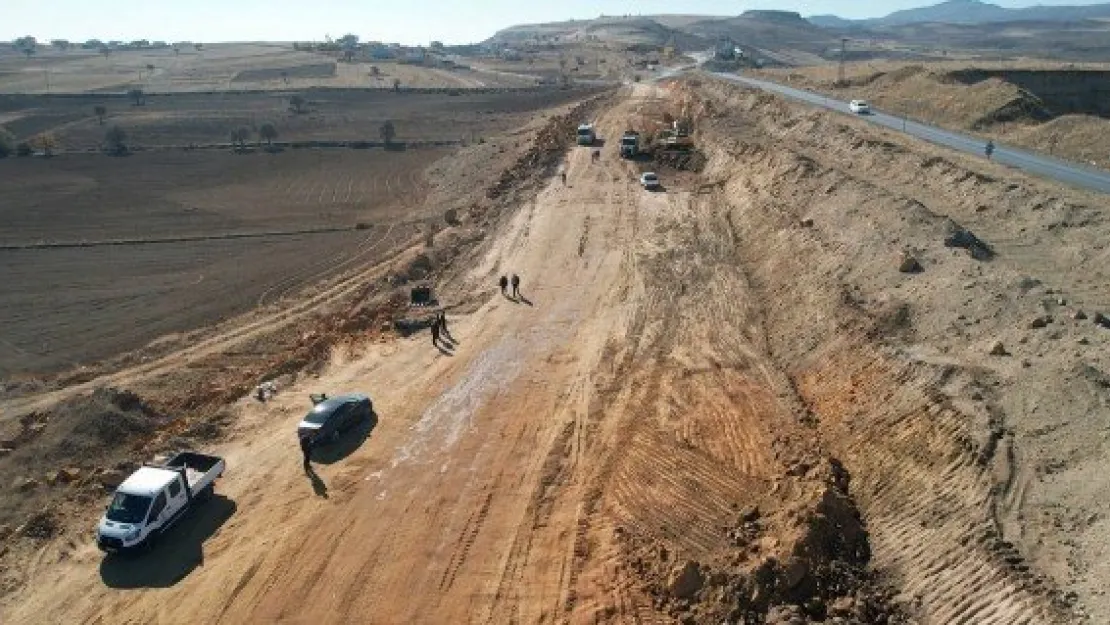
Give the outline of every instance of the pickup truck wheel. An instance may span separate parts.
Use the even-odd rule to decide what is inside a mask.
[[[214,493],[214,486],[210,484],[201,490],[197,492],[194,498],[199,502],[203,502],[211,499]]]
[[[142,541],[142,542],[135,546],[135,552],[147,553],[153,550],[157,541],[159,533],[156,529]]]

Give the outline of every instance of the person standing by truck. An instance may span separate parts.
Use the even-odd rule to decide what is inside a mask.
[[[311,455],[314,444],[313,435],[306,433],[304,433],[299,436],[299,442],[303,457],[303,465],[305,472],[312,472],[311,461]]]

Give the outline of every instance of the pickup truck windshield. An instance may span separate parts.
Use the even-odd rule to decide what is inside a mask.
[[[151,498],[144,496],[126,494],[117,492],[108,509],[106,515],[107,519],[114,522],[132,524],[142,522],[151,504]]]

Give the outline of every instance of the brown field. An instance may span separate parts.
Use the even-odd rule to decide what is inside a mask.
[[[449,70],[384,61],[345,63],[323,54],[293,50],[291,43],[232,43],[207,45],[201,52],[189,47],[176,56],[171,49],[115,51],[106,58],[95,52],[80,49],[63,52],[44,49],[31,60],[6,48],[0,54],[0,93],[67,93],[101,91],[121,92],[138,87],[150,92],[182,92],[230,89],[306,89],[316,87],[391,87],[395,78],[408,87],[477,87],[521,86],[527,83],[510,77],[465,70]],[[370,66],[379,67],[379,75],[371,75]],[[155,65],[151,72],[146,65]]]
[[[316,140],[351,140],[380,141],[379,126],[388,119],[395,124],[397,141],[477,139],[524,125],[547,108],[573,101],[597,90],[569,89],[536,90],[504,93],[482,93],[461,91],[454,95],[376,91],[311,90],[300,92],[232,94],[179,94],[148,97],[144,106],[136,106],[127,98],[90,95],[71,98],[55,98],[35,96],[0,96],[0,122],[18,137],[28,140],[45,131],[54,135],[61,149],[88,149],[101,145],[107,128],[118,125],[129,134],[129,142],[140,146],[227,143],[230,131],[241,126],[255,129],[266,120],[275,124],[281,141]],[[307,113],[294,115],[289,109],[289,96],[299,93],[307,100]],[[98,104],[107,107],[105,125],[101,126],[93,111]]]
[[[336,148],[235,154],[228,150],[139,152],[127,157],[74,153],[55,157],[0,160],[1,257],[11,280],[1,296],[6,330],[0,347],[0,375],[45,373],[95,361],[141,346],[163,334],[187,330],[239,314],[328,275],[386,257],[397,244],[414,237],[418,221],[442,222],[443,207],[416,209],[437,181],[425,179],[425,168],[450,153],[447,149],[418,148],[398,150]],[[592,91],[554,89],[545,91],[446,94],[324,91],[306,92],[310,111],[297,116],[285,110],[288,96],[275,94],[210,95],[189,94],[152,97],[141,107],[121,99],[0,96],[0,109],[8,111],[8,125],[21,139],[49,131],[62,150],[96,148],[109,124],[127,129],[130,144],[141,147],[227,142],[228,129],[275,119],[283,140],[380,140],[378,129],[387,118],[395,123],[398,141],[490,139],[541,118],[549,108],[580,99]],[[91,111],[99,101],[109,104],[109,121],[102,127]],[[320,228],[339,231],[307,234]]]
[[[0,256],[8,280],[0,298],[0,322],[5,328],[0,357],[0,375],[47,372],[104,358],[139,346],[164,334],[194,328],[246,311],[357,262],[371,262],[408,237],[428,214],[416,209],[427,187],[422,169],[449,153],[443,150],[417,149],[399,152],[375,150],[291,150],[281,154],[157,153],[122,158],[82,155],[0,162],[0,194],[5,198]],[[14,248],[43,243],[74,243],[82,246],[23,249]],[[315,234],[293,234],[318,229],[340,230]]]

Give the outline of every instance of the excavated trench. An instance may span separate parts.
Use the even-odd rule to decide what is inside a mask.
[[[952,222],[924,207],[938,198],[907,195],[903,187],[883,186],[881,172],[853,172],[851,163],[823,161],[814,148],[814,118],[750,93],[717,92],[716,110],[728,110],[703,126],[702,139],[713,146],[705,177],[710,182],[696,204],[729,233],[737,266],[746,280],[744,298],[757,303],[769,361],[804,406],[798,418],[812,421],[822,452],[844,468],[844,493],[850,492],[860,511],[871,567],[897,594],[888,605],[878,601],[870,610],[891,610],[866,623],[905,618],[922,623],[1000,624],[1071,622],[1058,592],[1007,538],[999,516],[1002,500],[1014,494],[1013,437],[1007,437],[1004,414],[996,405],[971,405],[951,389],[990,388],[992,375],[955,359],[915,357],[919,308],[896,282],[907,280],[892,260],[900,249],[919,250],[940,240]],[[831,147],[834,149],[861,149],[855,133],[841,126]],[[772,612],[787,622],[821,622],[804,604],[796,612]],[[838,525],[838,539],[851,544],[852,525]],[[882,596],[857,591],[846,596],[858,602]],[[982,266],[984,258],[971,258],[968,262]]]

